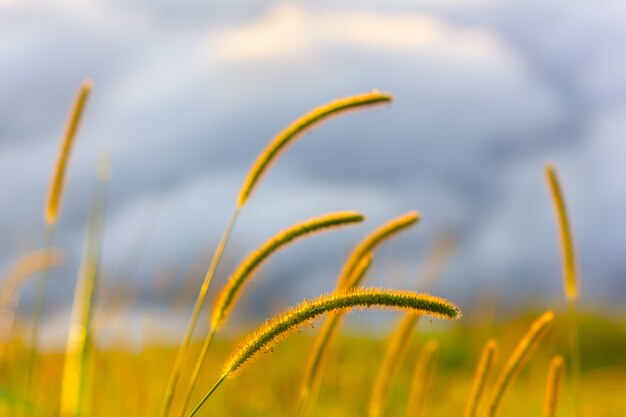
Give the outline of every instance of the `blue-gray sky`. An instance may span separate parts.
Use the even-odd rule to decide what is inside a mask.
[[[105,271],[116,271],[143,224],[158,218],[136,280],[146,284],[164,267],[176,267],[182,277],[202,249],[208,264],[211,248],[224,227],[248,167],[272,136],[300,114],[333,98],[378,88],[397,97],[390,107],[351,114],[316,128],[281,157],[260,185],[235,230],[229,258],[232,263],[283,226],[325,212],[352,208],[369,216],[365,225],[313,238],[287,250],[266,266],[251,299],[264,306],[269,298],[290,302],[331,289],[344,256],[359,238],[390,217],[415,208],[423,214],[422,224],[380,253],[370,283],[415,287],[415,272],[429,244],[446,229],[459,235],[459,248],[435,292],[454,299],[469,300],[487,287],[504,295],[559,297],[561,286],[555,224],[542,172],[544,161],[555,160],[565,189],[579,250],[583,299],[593,302],[618,301],[626,289],[626,221],[626,191],[623,185],[626,171],[626,5],[622,1],[579,2],[547,0],[493,2],[488,0],[299,2],[113,1],[54,0],[49,2],[0,0],[0,222],[0,266],[6,268],[24,250],[41,245],[45,194],[69,106],[80,80],[91,77],[95,85],[71,163],[57,242],[68,250],[72,260],[51,289],[53,299],[68,302],[82,244],[97,155],[109,152],[113,166],[103,260]]]

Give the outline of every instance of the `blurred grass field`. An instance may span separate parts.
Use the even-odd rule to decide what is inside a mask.
[[[239,214],[262,176],[282,151],[312,126],[340,113],[390,103],[393,96],[375,91],[332,101],[302,116],[280,133],[260,153],[242,187],[232,215],[198,291],[196,302],[185,306],[184,317],[191,316],[182,340],[172,343],[157,317],[144,316],[142,330],[133,325],[133,316],[118,316],[114,310],[96,310],[102,300],[96,296],[101,280],[100,259],[106,207],[105,199],[110,170],[107,160],[98,164],[96,190],[89,216],[82,263],[77,280],[66,347],[62,352],[50,353],[42,331],[48,268],[54,266],[49,252],[31,268],[26,268],[13,285],[10,278],[2,283],[2,331],[0,365],[0,415],[56,417],[168,416],[387,416],[462,415],[468,398],[479,400],[478,413],[466,412],[466,417],[527,416],[626,416],[626,323],[623,312],[579,310],[576,251],[563,196],[553,163],[546,164],[547,181],[554,205],[562,254],[564,297],[544,304],[530,298],[502,308],[486,297],[471,306],[457,307],[453,301],[412,291],[360,287],[380,244],[419,223],[422,216],[416,211],[406,212],[373,229],[354,247],[342,269],[334,291],[299,304],[271,318],[257,317],[236,332],[220,333],[211,347],[213,336],[226,321],[244,286],[270,256],[307,234],[362,222],[365,216],[358,212],[328,213],[283,229],[245,257],[229,276],[214,305],[209,331],[198,331],[206,324],[205,303],[211,281]],[[46,207],[46,250],[52,248],[70,150],[93,83],[86,81],[81,85],[66,128]],[[355,326],[333,327],[317,342],[314,329],[301,329],[323,313],[337,319],[343,313],[369,314],[370,307],[392,311],[386,326],[363,333]],[[421,287],[431,289],[455,244],[445,237],[425,260]],[[30,320],[15,319],[18,303],[17,286],[31,276],[39,276],[37,297]],[[495,366],[485,373],[475,371],[485,343],[491,339],[497,342]],[[549,363],[565,363],[565,377],[546,384]],[[432,339],[421,366],[435,373],[413,372],[420,351]],[[476,379],[485,389],[484,395],[470,393],[474,374],[488,376]],[[101,344],[104,333],[114,327],[113,343]],[[194,366],[200,372],[196,391],[192,390]],[[175,315],[166,301],[159,313]],[[194,393],[189,403],[184,403],[185,390]],[[311,362],[311,378],[303,373]],[[412,333],[417,319],[419,331]],[[244,334],[256,328],[248,339]]]
[[[470,318],[443,326],[434,325],[425,320],[419,325],[392,390],[386,416],[405,416],[410,382],[416,358],[425,341],[431,338],[440,341],[440,357],[436,368],[433,386],[426,405],[425,415],[438,416],[461,415],[469,392],[473,372],[485,340],[493,336],[500,344],[496,366],[498,370],[537,313],[533,312],[495,323],[485,320],[475,324]],[[144,416],[157,414],[176,348],[162,344],[154,330],[145,329],[158,338],[137,352],[118,342],[119,346],[90,352],[89,416]],[[304,364],[313,342],[313,328],[289,338],[261,360],[256,361],[212,398],[200,415],[213,416],[294,416]],[[587,314],[580,317],[580,333],[583,375],[582,415],[592,417],[626,416],[626,323],[623,316],[608,318],[602,315]],[[382,358],[387,340],[384,335],[374,338],[348,331],[336,339],[327,365],[317,408],[316,416],[365,416],[374,380]],[[27,354],[23,341],[14,338],[8,346],[7,361],[2,372],[2,389],[0,399],[0,416],[20,415],[22,409],[30,415],[53,416],[58,401],[63,367],[63,354],[45,354],[37,371],[37,407],[22,401],[19,389],[23,387]],[[556,328],[513,386],[502,406],[501,416],[541,416],[546,375],[550,357],[557,353],[563,354],[568,362],[565,333],[559,330],[565,317],[557,317]],[[201,376],[195,400],[215,382],[224,359],[237,344],[238,337],[217,340]],[[574,415],[571,385],[566,381],[558,416]],[[196,356],[200,348],[200,342],[192,344],[191,356]],[[184,369],[183,379],[188,378],[192,364]]]

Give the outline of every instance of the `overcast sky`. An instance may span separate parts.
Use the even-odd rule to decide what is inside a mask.
[[[580,2],[545,0],[491,2],[486,0],[296,2],[236,1],[59,1],[0,0],[0,225],[0,268],[5,270],[18,255],[43,243],[43,202],[67,112],[81,79],[92,78],[94,88],[70,165],[68,182],[56,242],[68,251],[71,263],[55,275],[50,298],[60,304],[69,302],[83,242],[96,162],[102,153],[110,154],[112,166],[102,268],[113,275],[144,231],[151,230],[135,279],[147,289],[164,268],[175,271],[180,281],[191,268],[204,269],[229,215],[247,169],[272,136],[301,114],[334,98],[378,89],[396,96],[391,106],[352,113],[315,128],[280,158],[260,184],[237,224],[225,266],[229,266],[282,227],[327,211],[357,209],[368,217],[366,224],[310,239],[284,251],[267,265],[248,300],[261,310],[281,299],[287,304],[332,288],[343,258],[363,235],[393,216],[416,208],[424,215],[421,225],[381,250],[368,283],[419,288],[416,272],[429,246],[442,232],[451,231],[458,237],[458,248],[434,292],[465,303],[487,288],[505,297],[542,295],[549,300],[560,297],[560,264],[553,214],[543,176],[543,164],[555,160],[566,193],[580,257],[582,296],[588,303],[617,302],[626,292],[626,187],[626,4],[622,1]],[[24,287],[26,300],[35,287]]]

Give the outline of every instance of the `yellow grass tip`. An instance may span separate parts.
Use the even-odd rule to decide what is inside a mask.
[[[61,142],[59,152],[54,170],[49,187],[47,200],[45,208],[44,218],[47,225],[55,224],[59,215],[61,200],[69,156],[82,116],[86,103],[93,86],[91,80],[85,80],[79,88],[74,100]]]
[[[554,318],[554,312],[550,311],[545,313],[532,324],[529,330],[526,334],[520,341],[513,352],[500,375],[496,384],[488,409],[487,417],[493,417],[496,415],[502,400],[508,388],[529,358],[532,354],[533,350],[547,331]]]
[[[372,253],[379,245],[399,232],[404,230],[418,222],[421,217],[420,213],[416,211],[411,211],[392,219],[371,233],[362,240],[352,252],[349,256],[340,274],[337,287],[340,288],[347,288],[355,285],[355,280],[359,276],[354,274],[361,260],[368,254]]]
[[[558,404],[563,377],[564,360],[561,355],[556,355],[551,361],[549,368],[547,381],[543,415],[543,417],[556,417]]]
[[[492,339],[488,341],[483,349],[474,377],[470,394],[464,413],[464,417],[475,417],[483,394],[486,383],[492,368],[495,361],[496,352],[498,344],[495,340]]]
[[[241,208],[245,203],[253,191],[254,188],[269,166],[286,147],[297,139],[303,133],[315,125],[320,123],[329,118],[349,111],[386,103],[390,102],[393,99],[391,95],[379,92],[375,90],[372,92],[338,99],[317,108],[299,118],[276,136],[271,141],[258,157],[248,174],[240,191],[237,201],[237,207]]]
[[[419,314],[406,314],[395,329],[385,352],[382,363],[375,379],[368,410],[369,417],[380,417],[384,412],[391,387],[407,349],[416,324],[420,316]]]
[[[572,301],[576,299],[578,294],[577,283],[578,279],[577,274],[577,265],[573,237],[561,185],[560,185],[554,164],[551,161],[545,164],[545,173],[553,204],[558,225],[558,229],[562,258],[562,270],[565,290],[565,294],[568,300]]]

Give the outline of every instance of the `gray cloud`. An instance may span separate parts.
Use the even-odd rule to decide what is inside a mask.
[[[626,235],[618,219],[626,204],[621,192],[626,74],[624,7],[609,1],[587,6],[557,2],[414,2],[319,4],[285,3],[245,6],[237,2],[217,8],[194,2],[180,9],[171,2],[147,3],[101,2],[82,5],[61,1],[45,8],[33,2],[9,2],[0,6],[0,51],[5,58],[0,66],[0,179],[0,197],[4,203],[0,265],[6,265],[24,249],[14,243],[24,241],[35,247],[42,237],[41,209],[62,126],[73,92],[83,76],[94,78],[95,89],[72,160],[58,242],[74,254],[65,274],[74,274],[80,251],[97,157],[103,151],[111,152],[114,173],[110,188],[104,255],[105,269],[114,270],[122,261],[146,217],[157,216],[156,226],[139,270],[140,283],[148,281],[165,262],[186,269],[199,249],[215,241],[226,221],[247,168],[272,135],[306,110],[335,97],[377,88],[394,93],[397,99],[389,108],[348,115],[314,129],[272,168],[238,223],[229,257],[233,261],[283,226],[327,210],[360,209],[369,216],[364,228],[317,238],[268,265],[252,301],[263,309],[269,296],[284,288],[288,302],[329,289],[343,257],[358,237],[390,217],[415,207],[424,213],[424,223],[385,254],[381,266],[396,261],[415,268],[428,245],[443,228],[459,233],[462,247],[442,280],[440,293],[467,299],[486,286],[495,286],[505,295],[558,294],[560,274],[553,220],[541,172],[544,160],[555,158],[564,180],[579,244],[585,293],[604,299],[614,299],[626,268],[619,253]],[[56,301],[68,300],[66,285],[52,289]],[[373,283],[389,283],[385,270],[380,270]],[[397,281],[408,287],[412,278],[406,274]]]

